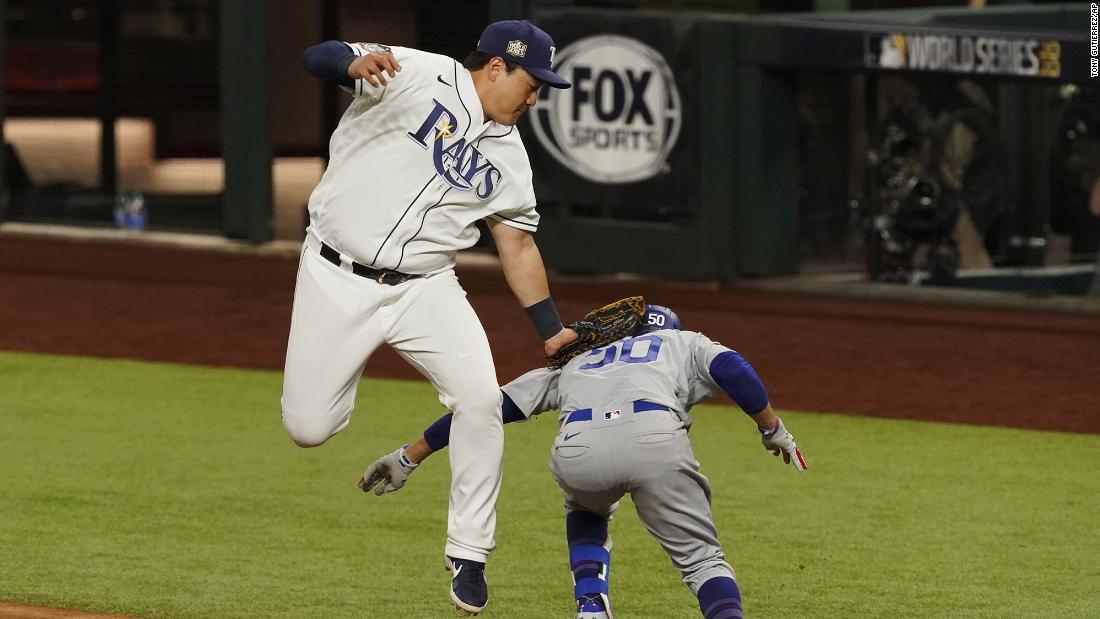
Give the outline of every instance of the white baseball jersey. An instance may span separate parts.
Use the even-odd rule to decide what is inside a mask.
[[[480,235],[474,222],[487,217],[532,233],[538,224],[530,163],[517,128],[486,121],[470,73],[452,58],[408,48],[356,43],[347,45],[360,56],[381,49],[390,49],[403,69],[384,86],[375,87],[360,78],[350,90],[355,97],[330,139],[330,165],[309,199],[310,226],[319,238],[358,263],[415,274],[435,273],[453,266],[455,253],[476,243]]]
[[[711,362],[720,354],[730,350],[696,331],[661,330],[623,339],[572,359],[560,370],[539,369],[526,373],[502,388],[526,417],[554,409],[562,411],[561,416],[573,410],[592,409],[593,418],[606,412],[622,411],[624,406],[636,400],[645,400],[666,406],[676,412],[687,426],[691,424],[687,412],[693,405],[723,391],[708,372]]]

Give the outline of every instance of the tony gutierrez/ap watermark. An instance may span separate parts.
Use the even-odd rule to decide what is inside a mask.
[[[1095,1],[1090,4],[1090,77],[1095,78],[1100,74],[1100,31],[1100,8]]]

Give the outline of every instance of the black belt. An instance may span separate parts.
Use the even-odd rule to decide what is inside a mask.
[[[398,285],[414,278],[422,277],[422,275],[414,275],[386,269],[378,269],[352,261],[351,263],[352,271],[355,275],[374,280],[381,284],[388,285]],[[322,242],[320,252],[320,256],[338,267],[342,267],[341,257],[338,251]]]

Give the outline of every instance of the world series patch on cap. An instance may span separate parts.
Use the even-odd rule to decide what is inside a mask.
[[[545,32],[527,21],[520,20],[497,21],[486,27],[481,36],[477,46],[477,51],[500,57],[524,67],[532,76],[550,86],[557,88],[570,88],[570,82],[553,72],[552,67],[553,59],[556,49],[553,39]]]

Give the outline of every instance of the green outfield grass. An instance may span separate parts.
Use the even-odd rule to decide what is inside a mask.
[[[446,522],[448,466],[442,454],[424,465],[401,492],[380,498],[358,492],[354,482],[369,461],[415,435],[442,411],[427,383],[364,380],[351,426],[320,449],[294,447],[279,424],[279,373],[0,352],[0,599],[153,617],[451,617],[442,554]],[[738,576],[750,617],[1100,617],[1100,538],[1095,531],[1100,502],[1100,437],[789,412],[783,416],[802,446],[811,470],[802,475],[761,451],[752,423],[734,408],[698,407],[693,437],[698,457],[712,482],[719,531]],[[492,597],[485,618],[571,618],[571,584],[564,551],[561,500],[545,466],[556,423],[549,417],[509,427],[496,550],[488,569]],[[621,619],[698,617],[695,602],[658,546],[643,529],[627,501],[611,526],[615,542],[612,589]]]

